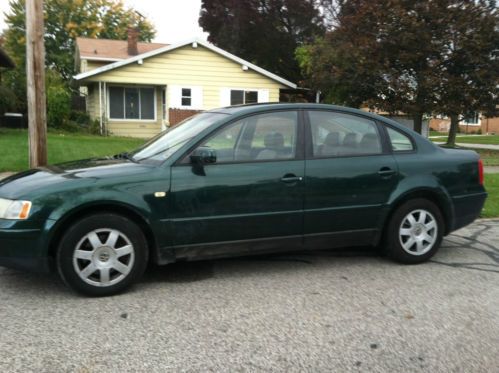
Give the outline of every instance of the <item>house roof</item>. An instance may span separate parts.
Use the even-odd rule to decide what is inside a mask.
[[[296,88],[297,85],[264,69],[257,66],[230,53],[206,41],[196,38],[170,45],[166,45],[162,47],[122,60],[73,76],[75,80],[80,80],[106,72],[124,66],[164,53],[177,49],[190,44],[194,46],[200,45],[235,62],[240,64],[246,68],[250,69],[291,88]]]
[[[120,40],[102,39],[78,37],[76,40],[80,59],[107,61],[118,61],[133,57],[128,54],[128,45],[126,40]],[[169,44],[156,43],[138,42],[137,47],[139,54],[146,53],[166,46]]]
[[[0,49],[0,67],[13,68],[15,67],[15,65],[11,58],[8,55],[1,47]]]

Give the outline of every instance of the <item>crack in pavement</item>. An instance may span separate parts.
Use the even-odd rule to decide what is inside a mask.
[[[491,262],[478,262],[474,260],[469,262],[457,261],[445,261],[432,259],[430,262],[441,265],[452,267],[495,273],[499,273],[499,248],[491,243],[484,241],[488,239],[488,234],[495,228],[499,230],[499,222],[491,220],[487,222],[481,222],[465,229],[468,230],[473,230],[469,236],[464,236],[460,234],[453,234],[448,238],[445,239],[442,248],[453,249],[473,250],[485,256]],[[451,239],[453,238],[457,238],[466,242],[457,242]]]

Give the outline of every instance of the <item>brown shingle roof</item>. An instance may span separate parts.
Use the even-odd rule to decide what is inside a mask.
[[[127,47],[127,40],[95,39],[78,37],[76,41],[81,59],[102,59],[100,58],[121,60],[133,57],[128,54]],[[137,45],[139,54],[145,53],[168,45],[169,44],[156,43],[138,42]]]

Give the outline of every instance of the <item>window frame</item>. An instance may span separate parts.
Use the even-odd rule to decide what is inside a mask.
[[[296,112],[297,116],[296,141],[296,147],[295,156],[291,158],[283,159],[243,160],[202,165],[205,167],[240,164],[257,163],[280,162],[303,160],[305,160],[305,144],[304,121],[304,109],[287,109],[281,109],[277,110],[273,109],[242,115],[230,120],[211,132],[205,135],[186,151],[173,162],[172,166],[192,166],[189,157],[194,150],[211,137],[215,136],[226,129],[229,126],[239,121],[247,118],[253,116],[269,114],[280,112]],[[236,143],[240,140],[238,139]]]
[[[145,85],[128,85],[112,84],[107,86],[106,115],[107,120],[114,122],[132,122],[139,121],[145,123],[153,123],[157,122],[158,118],[157,107],[157,90],[155,86]],[[113,118],[110,115],[110,108],[111,104],[110,95],[110,88],[123,88],[123,98],[124,108],[123,106],[124,113],[124,117],[126,113],[126,98],[125,89],[130,88],[135,88],[139,90],[139,118]],[[141,107],[141,96],[140,89],[153,89],[154,119],[141,119],[142,112]]]
[[[313,109],[315,108],[304,109],[305,130],[306,138],[305,149],[306,147],[305,158],[307,160],[329,159],[336,158],[347,158],[380,156],[390,154],[389,144],[387,144],[387,138],[388,134],[382,129],[383,123],[381,123],[377,120],[355,113],[346,112],[337,110],[330,110],[321,108]],[[381,148],[381,152],[377,153],[364,153],[356,154],[334,155],[314,156],[313,140],[311,123],[309,113],[313,111],[353,116],[354,117],[358,117],[374,124],[375,130],[379,137]]]

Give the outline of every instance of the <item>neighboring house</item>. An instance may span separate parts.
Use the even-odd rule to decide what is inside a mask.
[[[477,133],[479,132],[483,134],[499,134],[499,117],[493,117],[489,118],[478,112],[474,112],[469,117],[462,119],[459,123],[460,131],[464,133]],[[448,132],[450,128],[450,118],[443,116],[439,116],[431,119],[430,124],[430,129],[441,132]]]
[[[414,130],[414,122],[411,116],[402,112],[392,113],[393,114],[374,108],[370,108],[366,106],[360,108],[362,110],[374,113],[385,117],[391,119],[412,130]],[[422,129],[421,134],[426,137],[430,136],[429,135],[429,122],[427,119],[423,119],[422,125]]]
[[[80,73],[74,77],[82,87],[81,92],[87,96],[86,104],[88,113],[94,118],[99,120],[104,130],[116,135],[140,137],[150,137],[159,132],[167,126],[173,125],[199,111],[237,104],[264,102],[278,102],[281,89],[297,88],[295,84],[202,40],[195,39],[171,45],[137,42],[137,33],[131,30],[127,41],[77,38],[76,61]]]

